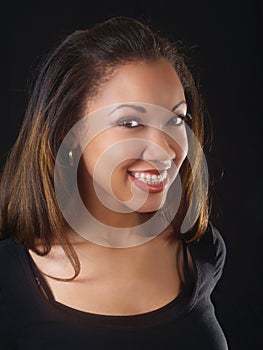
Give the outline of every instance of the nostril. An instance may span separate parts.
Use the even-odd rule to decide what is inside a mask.
[[[176,156],[176,154],[174,150],[170,147],[165,147],[161,146],[158,144],[151,141],[151,142],[147,144],[147,146],[144,151],[142,155],[142,158],[149,161],[153,159],[157,162],[164,162],[168,160],[173,160]]]

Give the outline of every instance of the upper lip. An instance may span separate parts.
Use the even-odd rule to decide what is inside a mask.
[[[153,165],[157,164],[156,165],[154,168],[141,169],[143,168],[137,169],[130,169],[127,171],[132,172],[157,172],[161,173],[165,171],[170,169],[172,165],[172,161],[161,161],[157,162],[151,161],[151,164]]]
[[[143,173],[141,172],[145,173],[149,173],[162,174],[163,172],[169,170],[167,169],[159,169],[154,168],[150,169],[143,169],[133,170],[129,170],[130,173]]]

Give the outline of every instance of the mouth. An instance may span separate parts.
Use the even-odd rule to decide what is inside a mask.
[[[157,170],[153,169],[155,170],[133,171],[128,171],[130,179],[134,182],[134,184],[142,190],[146,192],[153,193],[158,193],[163,191],[164,190],[168,180],[168,174],[167,170]]]

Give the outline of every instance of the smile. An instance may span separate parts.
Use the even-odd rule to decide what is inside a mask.
[[[165,170],[160,173],[159,171],[155,170],[152,170],[148,171],[143,171],[129,172],[131,179],[138,187],[144,191],[152,193],[155,193],[163,191],[165,187],[165,185],[167,181],[168,174],[167,170]]]
[[[154,174],[147,172],[131,172],[129,173],[137,179],[137,180],[141,181],[150,185],[159,184],[164,181],[167,177],[168,173],[166,169],[162,174],[156,175],[158,174]]]

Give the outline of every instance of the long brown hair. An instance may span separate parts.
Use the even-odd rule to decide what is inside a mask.
[[[47,254],[51,249],[54,238],[62,245],[75,270],[74,278],[79,274],[80,265],[76,252],[64,234],[65,222],[56,199],[54,187],[54,170],[56,155],[63,139],[67,133],[82,116],[88,99],[92,99],[105,80],[110,78],[112,72],[118,67],[131,61],[164,59],[171,62],[178,74],[184,89],[189,112],[192,116],[191,128],[201,144],[204,145],[204,128],[203,103],[191,72],[187,67],[179,45],[171,42],[154,32],[142,21],[124,17],[110,19],[87,30],[79,30],[71,34],[46,58],[41,67],[29,100],[19,135],[10,152],[1,176],[1,197],[0,226],[1,238],[12,237],[41,256]],[[187,209],[191,205],[193,193],[193,178],[197,179],[199,195],[199,212],[192,227],[183,237],[187,240],[197,240],[207,228],[209,213],[209,195],[203,185],[200,154],[196,153],[194,168],[185,162],[180,170],[184,195],[174,222],[175,232],[178,232]],[[41,242],[41,249],[37,248],[36,240]]]

